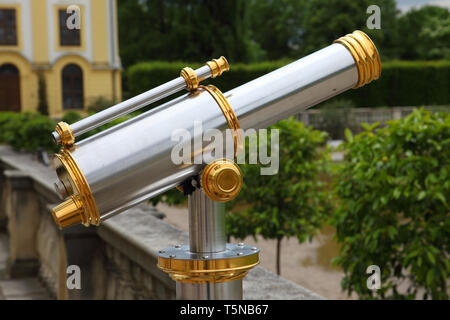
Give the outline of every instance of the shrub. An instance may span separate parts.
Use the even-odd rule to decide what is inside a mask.
[[[61,120],[61,121],[65,122],[69,124],[72,124],[82,119],[83,117],[80,113],[76,111],[71,110],[66,112]]]
[[[0,112],[0,141],[10,145],[16,150],[35,151],[43,148],[49,152],[54,152],[58,150],[58,148],[55,144],[52,139],[51,133],[55,128],[56,123],[47,117],[37,113],[25,112],[27,113],[22,113]]]
[[[99,112],[112,106],[115,104],[113,101],[103,96],[97,96],[99,97],[92,98],[87,108],[88,112]]]
[[[337,238],[342,246],[335,263],[341,265],[345,273],[341,286],[349,293],[355,292],[362,298],[415,298],[419,291],[424,293],[422,298],[449,299],[448,283],[450,272],[450,213],[449,209],[450,191],[450,113],[432,113],[421,109],[400,120],[390,121],[386,127],[375,132],[375,126],[364,125],[365,131],[354,137],[347,131],[346,156],[347,160],[337,177],[336,192],[340,202],[332,220],[337,230]],[[381,269],[381,289],[374,291],[367,289],[366,267],[377,264]],[[399,287],[399,283],[406,279],[407,288],[404,292]]]

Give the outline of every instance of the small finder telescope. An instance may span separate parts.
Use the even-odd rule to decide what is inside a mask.
[[[79,224],[98,226],[105,220],[176,186],[188,196],[189,216],[189,243],[160,250],[158,267],[169,274],[177,283],[177,299],[242,299],[242,280],[250,269],[259,264],[259,248],[238,244],[226,244],[224,202],[231,200],[238,195],[243,181],[241,171],[232,159],[242,146],[242,130],[265,128],[352,88],[359,88],[381,76],[381,63],[377,49],[369,37],[361,31],[356,31],[338,39],[327,47],[225,93],[212,85],[202,86],[201,81],[219,76],[231,68],[224,57],[207,62],[205,66],[195,70],[188,67],[182,69],[180,77],[70,125],[60,121],[52,134],[56,143],[62,145],[62,150],[54,157],[58,180],[54,187],[65,201],[52,210],[53,217],[60,229]],[[184,129],[191,133],[188,143],[194,145],[193,155],[202,154],[209,144],[204,141],[196,150],[194,127],[199,120],[202,124],[203,133],[209,129],[232,130],[235,154],[206,163],[176,164],[171,161],[172,150],[178,142],[171,140],[174,130]],[[190,92],[81,141],[75,141],[81,134],[185,89]]]

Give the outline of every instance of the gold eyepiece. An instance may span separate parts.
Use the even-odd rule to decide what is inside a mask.
[[[78,196],[71,196],[70,198],[56,207],[52,209],[52,214],[55,222],[59,227],[61,229],[78,224],[83,223],[84,212],[82,202]]]

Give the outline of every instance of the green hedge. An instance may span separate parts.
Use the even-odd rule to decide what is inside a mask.
[[[382,75],[379,80],[357,90],[353,90],[342,95],[354,101],[356,106],[365,106],[369,107],[378,106],[404,106],[435,105],[446,105],[450,104],[450,96],[449,92],[450,82],[450,61],[395,61],[393,62],[383,63]]]
[[[148,90],[171,80],[179,76],[181,69],[188,66],[194,69],[201,67],[203,64],[194,63],[172,62],[144,62],[131,66],[127,71],[129,94],[133,96]],[[225,92],[281,67],[289,63],[289,60],[282,60],[282,61],[258,63],[256,64],[231,64],[231,70],[224,73],[219,77],[202,82],[202,84],[212,83]]]
[[[449,92],[450,82],[450,61],[431,61],[427,62],[417,61],[394,61],[383,63],[383,69],[381,78],[366,86],[357,90],[351,90],[338,96],[353,101],[355,106],[364,107],[391,106],[446,105],[450,105],[450,96]],[[179,62],[172,63],[166,62],[143,62],[130,67],[127,71],[129,94],[133,96],[143,92],[175,78],[183,67],[188,66],[196,68],[202,64],[183,63]],[[291,61],[284,60],[254,64],[231,64],[231,70],[219,77],[210,81],[220,88],[224,92],[236,87],[285,65]]]

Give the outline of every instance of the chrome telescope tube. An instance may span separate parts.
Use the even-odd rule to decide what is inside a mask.
[[[55,221],[62,228],[78,223],[98,225],[103,221],[141,202],[158,195],[180,184],[203,169],[204,164],[176,164],[171,161],[171,151],[179,141],[172,141],[172,133],[182,128],[190,133],[190,139],[183,142],[194,145],[193,141],[209,129],[218,129],[223,132],[230,127],[230,123],[239,123],[241,129],[264,128],[317,104],[351,88],[358,88],[378,78],[381,73],[381,63],[376,47],[364,32],[357,31],[337,40],[331,45],[224,94],[213,90],[199,89],[196,93],[182,96],[151,110],[62,150],[56,157],[56,164],[59,181],[55,185],[66,201],[52,210]],[[201,153],[209,143],[203,142],[193,153]],[[201,121],[203,129],[200,133],[195,130],[195,121]],[[231,111],[222,111],[224,101],[228,101]],[[224,116],[233,112],[238,120]]]

